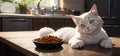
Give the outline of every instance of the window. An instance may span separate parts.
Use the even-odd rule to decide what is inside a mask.
[[[58,5],[58,1],[56,0],[43,0],[40,2],[41,6],[46,6],[47,7],[54,6]]]
[[[26,2],[28,5],[29,6],[33,5],[36,6],[38,0],[0,0],[0,2],[12,2],[18,4],[16,3],[22,2]],[[40,5],[40,6],[44,7],[42,6],[46,7],[57,6],[58,4],[58,0],[41,0]]]
[[[40,6],[44,7],[42,6],[46,7],[57,6],[58,4],[58,0],[41,0],[40,5]],[[12,2],[17,4],[17,3],[25,1],[23,2],[25,2],[29,5],[28,6],[34,5],[35,6],[36,5],[38,0],[0,0],[0,2],[6,2],[6,1],[8,2]]]

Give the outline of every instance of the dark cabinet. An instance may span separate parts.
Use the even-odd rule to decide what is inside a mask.
[[[70,27],[75,27],[76,26],[74,22],[73,23],[72,19],[65,19],[65,26]]]
[[[32,30],[39,30],[40,28],[48,26],[47,24],[49,24],[47,22],[49,21],[46,19],[32,19]]]
[[[1,41],[0,43],[0,56],[5,56],[5,43],[4,45]]]
[[[108,35],[113,37],[116,36],[120,36],[119,32],[120,34],[120,29],[119,31],[120,27],[120,5],[119,7],[120,3],[120,0],[85,0],[85,8],[87,12],[90,8],[91,8],[93,4],[96,4],[98,8],[98,12],[100,16],[101,16],[104,21],[104,25],[103,26],[106,31],[108,34]]]
[[[16,50],[10,46],[9,46],[6,44],[0,41],[0,56],[25,56],[25,54],[23,54],[17,50]]]
[[[0,18],[0,31],[2,31],[2,18]]]
[[[5,48],[5,56],[26,56],[26,55],[22,53],[18,50],[17,50],[12,47],[8,45],[7,45],[3,48]]]
[[[110,9],[111,7],[110,11],[111,9],[111,18],[114,19],[120,19],[120,0],[111,0],[110,6],[111,4]]]
[[[49,21],[48,25],[49,23],[49,27],[51,27],[56,30],[62,27],[65,27],[65,20],[63,19],[53,19],[49,20]]]
[[[32,19],[32,26],[33,30],[38,30],[43,27],[50,27],[54,29],[55,30],[56,30],[63,27],[75,27],[75,25],[73,21],[71,20],[73,19],[68,18],[62,19],[64,18],[59,19],[61,18],[56,18],[55,19],[53,18],[54,19],[50,18],[45,19],[47,18],[41,19],[42,18],[38,19]]]
[[[85,11],[89,11],[94,3],[95,4],[97,5],[98,12],[100,16],[104,18],[108,18],[109,14],[110,9],[109,11],[110,5],[109,6],[110,0],[85,0]]]
[[[120,3],[120,0],[85,0],[85,11],[89,11],[93,4],[96,4],[97,6],[99,15],[104,19],[106,18],[109,19],[120,19],[120,5],[119,7]]]
[[[2,29],[4,31],[21,31],[32,30],[32,19],[28,18],[30,19],[24,18],[3,18],[2,21],[3,21],[2,26],[3,24]]]
[[[13,17],[4,17],[0,19],[0,30],[3,31],[26,31],[35,30],[39,30],[41,28],[46,27],[50,27],[54,29],[55,30],[56,30],[63,27],[75,27],[75,25],[71,18],[66,18],[68,17],[64,18],[27,18],[21,17],[23,18]]]
[[[116,25],[104,25],[104,28],[109,36],[118,37],[120,36],[120,26]]]

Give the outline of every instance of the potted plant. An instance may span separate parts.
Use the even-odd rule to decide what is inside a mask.
[[[27,7],[27,3],[24,1],[18,3],[18,8],[20,9],[20,13],[25,14],[26,14]]]

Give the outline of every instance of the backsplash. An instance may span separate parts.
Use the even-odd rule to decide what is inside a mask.
[[[71,10],[76,10],[81,12],[82,14],[84,11],[84,0],[63,0],[64,4],[64,8],[67,8]]]

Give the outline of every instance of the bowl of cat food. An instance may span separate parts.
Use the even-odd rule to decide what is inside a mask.
[[[62,47],[60,46],[64,43],[62,39],[58,38],[57,36],[53,36],[49,35],[50,36],[46,36],[34,39],[33,42],[36,46],[36,47],[41,48],[48,48],[46,49],[51,48],[57,48]]]

